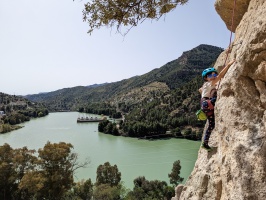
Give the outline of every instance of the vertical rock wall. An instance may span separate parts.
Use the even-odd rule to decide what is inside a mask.
[[[237,6],[246,5],[246,10],[242,10],[242,16],[239,15],[239,21],[236,25],[235,34],[234,45],[229,56],[229,61],[236,57],[236,63],[231,66],[221,83],[218,93],[218,99],[215,110],[216,122],[216,126],[210,138],[210,145],[215,147],[213,151],[209,153],[202,149],[199,150],[198,157],[193,171],[185,185],[178,186],[176,190],[176,196],[173,200],[262,200],[266,200],[266,0],[236,0]],[[217,0],[216,5],[216,10],[224,10],[220,6],[231,5],[234,0]],[[224,63],[226,52],[223,52],[217,60],[215,67],[219,69]],[[231,18],[226,19],[223,13],[219,13],[226,24],[230,23]]]

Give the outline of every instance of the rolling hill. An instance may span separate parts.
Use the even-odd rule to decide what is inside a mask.
[[[169,62],[162,66],[140,76],[136,76],[131,78],[111,83],[107,83],[89,86],[80,86],[69,88],[60,89],[52,92],[30,95],[24,96],[29,100],[42,103],[51,111],[68,110],[78,110],[78,108],[84,106],[89,103],[96,102],[110,102],[123,103],[128,95],[133,92],[136,97],[137,93],[136,91],[155,82],[164,84],[168,87],[162,87],[166,90],[164,92],[177,89],[189,82],[201,74],[201,71],[207,67],[211,66],[223,49],[218,47],[202,44],[189,51],[184,52],[179,58]],[[149,99],[149,96],[145,97]]]

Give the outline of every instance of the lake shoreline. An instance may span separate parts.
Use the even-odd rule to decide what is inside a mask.
[[[79,113],[75,112],[60,112],[55,113],[51,113],[45,117],[31,120],[23,124],[23,128],[14,131],[10,134],[0,134],[0,145],[7,143],[13,148],[21,148],[25,146],[36,151],[43,147],[49,141],[52,143],[64,142],[73,144],[73,152],[78,153],[78,161],[81,163],[88,158],[91,162],[87,168],[77,170],[75,179],[78,181],[90,179],[94,182],[96,181],[96,171],[98,166],[108,161],[112,165],[116,164],[122,175],[122,180],[127,188],[133,188],[133,180],[139,176],[145,176],[147,180],[161,180],[169,183],[168,173],[170,173],[174,161],[181,160],[181,176],[186,180],[189,176],[194,166],[200,146],[200,142],[196,141],[170,138],[164,139],[145,140],[136,138],[126,137],[115,137],[115,136],[98,132],[98,123],[77,123],[76,119]]]

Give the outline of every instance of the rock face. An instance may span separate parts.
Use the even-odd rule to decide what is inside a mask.
[[[217,12],[225,23],[228,29],[231,31],[235,32],[235,30],[237,26],[240,22],[243,16],[247,10],[250,0],[236,0],[236,4],[235,5],[235,0],[216,0],[215,4],[215,8]],[[234,12],[234,18],[232,22],[232,20],[233,10]]]
[[[242,16],[238,16],[239,22],[236,24],[234,45],[228,59],[229,61],[236,57],[236,63],[231,66],[221,82],[218,92],[218,98],[215,109],[216,122],[216,126],[210,138],[210,145],[215,147],[213,151],[209,153],[202,149],[199,150],[198,157],[193,171],[185,185],[181,185],[176,188],[176,197],[172,198],[174,200],[259,200],[266,200],[266,0],[237,0],[236,6],[241,9]],[[216,4],[216,8],[221,17],[229,27],[229,18],[225,13],[218,10],[223,10],[223,6],[227,9],[232,9],[233,0],[217,0]],[[224,64],[226,53],[224,51],[217,60],[215,67],[219,69]]]

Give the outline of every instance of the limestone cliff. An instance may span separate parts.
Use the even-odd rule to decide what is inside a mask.
[[[233,0],[216,0],[215,4],[215,8],[217,12],[225,23],[226,25],[229,30],[235,32],[235,30],[237,26],[240,22],[243,16],[247,10],[250,0],[236,0],[236,4],[234,3],[235,1]],[[232,22],[233,9],[234,11],[234,19]]]
[[[176,188],[176,195],[173,200],[264,200],[266,199],[266,0],[236,0],[236,12],[237,20],[234,22],[235,26],[235,38],[233,42],[234,45],[230,54],[229,60],[236,58],[236,63],[231,66],[221,83],[218,93],[218,99],[215,110],[216,122],[216,126],[210,138],[210,146],[216,147],[213,151],[209,153],[202,149],[199,150],[198,157],[193,171],[185,185],[181,185]],[[229,28],[230,26],[230,12],[222,12],[226,10],[232,10],[233,0],[217,0],[215,5],[217,11]],[[218,68],[224,64],[225,56],[225,51],[217,60],[215,67]]]

